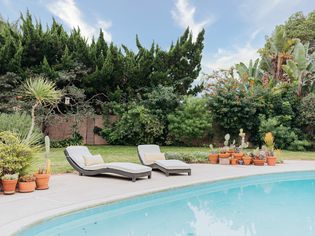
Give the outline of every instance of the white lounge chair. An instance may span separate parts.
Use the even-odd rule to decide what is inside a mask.
[[[116,162],[100,164],[86,166],[84,156],[92,156],[89,150],[86,146],[68,146],[64,151],[66,157],[68,161],[73,168],[78,171],[80,175],[92,176],[102,174],[116,174],[130,178],[135,182],[137,178],[146,177],[151,178],[151,168],[149,167],[133,163],[125,162]]]
[[[139,158],[142,164],[146,166],[150,167],[153,169],[158,169],[163,172],[168,176],[171,174],[178,173],[188,173],[188,175],[191,175],[191,169],[188,164],[179,160],[166,160],[162,152],[161,154],[160,147],[157,145],[139,145],[137,148]],[[157,154],[159,155],[154,155]]]

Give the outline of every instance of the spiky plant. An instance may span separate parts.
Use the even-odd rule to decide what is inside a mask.
[[[32,107],[31,112],[32,119],[31,126],[28,133],[26,140],[30,139],[34,129],[35,125],[35,120],[36,116],[35,113],[37,108],[44,105],[51,105],[59,101],[61,97],[61,91],[57,90],[54,83],[50,81],[48,81],[43,77],[40,76],[29,79],[24,85],[24,91],[25,97],[29,98],[35,101]]]

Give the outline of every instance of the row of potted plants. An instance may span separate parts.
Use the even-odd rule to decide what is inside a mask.
[[[34,174],[24,175],[19,177],[19,174],[6,174],[1,177],[2,191],[3,189],[4,194],[14,194],[16,190],[17,186],[19,192],[24,193],[33,192],[35,189],[40,190],[44,190],[49,188],[50,170],[50,162],[48,159],[45,168],[40,168],[36,174]]]
[[[243,165],[248,165],[252,164],[260,166],[264,165],[266,163],[271,166],[276,165],[276,158],[274,155],[274,140],[273,136],[271,132],[267,133],[264,138],[265,145],[260,149],[258,148],[252,152],[248,153],[243,152],[243,149],[248,147],[248,143],[245,142],[245,134],[241,128],[239,135],[241,138],[241,144],[236,148],[234,139],[232,143],[229,142],[231,136],[228,134],[225,135],[224,147],[218,149],[218,150],[214,149],[213,145],[210,145],[211,152],[209,155],[209,160],[211,164],[236,165],[238,164]]]

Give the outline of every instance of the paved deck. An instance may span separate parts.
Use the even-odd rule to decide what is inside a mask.
[[[0,194],[0,235],[3,236],[13,234],[25,226],[38,222],[43,219],[92,206],[143,194],[199,183],[207,182],[224,179],[261,174],[295,171],[302,171],[315,170],[315,161],[285,161],[285,163],[274,167],[264,166],[265,167],[253,166],[228,166],[204,164],[196,164],[192,165],[192,176],[173,176],[167,177],[159,172],[153,172],[152,179],[141,179],[134,183],[128,180],[110,177],[85,177],[74,174],[70,174],[56,175],[52,176],[49,190],[41,191],[36,191],[33,193],[18,193],[9,196]]]

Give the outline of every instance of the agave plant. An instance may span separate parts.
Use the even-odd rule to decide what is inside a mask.
[[[283,65],[283,69],[288,76],[291,80],[291,82],[297,85],[297,93],[300,97],[303,93],[303,87],[310,90],[306,92],[310,92],[315,91],[315,52],[310,55],[308,54],[309,48],[309,43],[304,45],[299,42],[295,46],[293,52],[293,58],[288,61],[286,65]]]
[[[31,110],[32,122],[27,136],[26,141],[30,140],[35,126],[35,113],[37,108],[44,105],[51,105],[59,101],[61,97],[61,91],[57,90],[54,83],[46,80],[45,78],[39,76],[39,77],[32,78],[27,81],[24,85],[24,89],[25,97],[27,97],[35,101],[34,102],[34,103]]]

